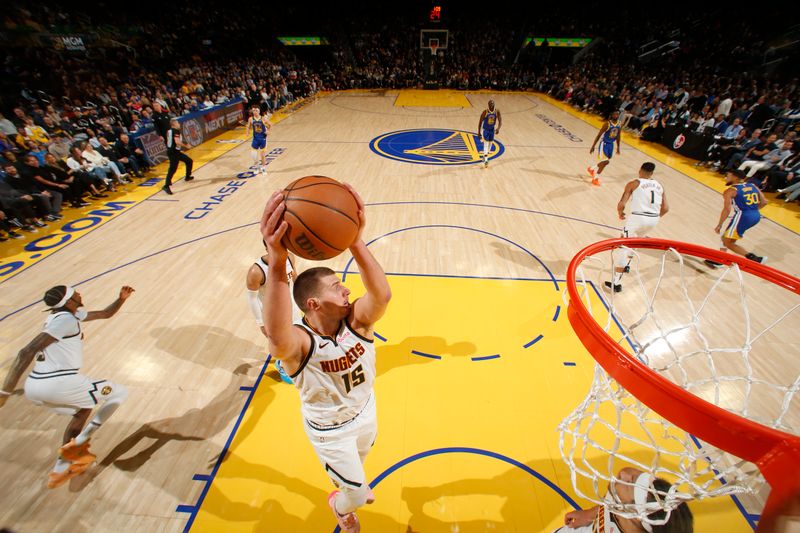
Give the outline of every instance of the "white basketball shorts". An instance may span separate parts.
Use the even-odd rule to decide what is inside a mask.
[[[366,486],[367,481],[363,466],[363,462],[375,441],[377,433],[377,422],[375,397],[373,393],[360,413],[350,421],[331,429],[325,429],[308,421],[304,422],[306,433],[320,461],[336,487],[343,490],[355,490]]]
[[[71,374],[55,373],[40,374],[33,372],[28,376],[24,388],[26,397],[34,403],[48,407],[61,414],[73,415],[80,409],[93,408],[99,403],[103,402],[116,388],[116,384],[107,380],[90,378],[76,372]]]

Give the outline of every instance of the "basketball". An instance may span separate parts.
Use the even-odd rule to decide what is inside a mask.
[[[306,176],[293,181],[284,190],[285,209],[284,219],[289,225],[282,241],[289,251],[303,258],[318,261],[335,257],[352,245],[358,234],[360,227],[357,201],[347,188],[339,182],[331,178],[323,176]]]

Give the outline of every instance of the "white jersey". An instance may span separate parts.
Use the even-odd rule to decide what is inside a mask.
[[[83,336],[79,319],[69,311],[61,311],[50,315],[44,323],[43,332],[55,338],[57,342],[52,343],[36,356],[36,362],[32,371],[33,376],[51,375],[57,373],[71,372],[76,374],[83,362]]]
[[[255,263],[255,265],[259,267],[264,275],[264,282],[261,283],[261,291],[265,285],[268,274],[268,270],[269,268],[268,263],[263,260],[263,257],[259,257]],[[286,272],[291,290],[293,282],[291,274],[293,273],[293,266],[291,262],[287,256],[286,263]]]
[[[663,188],[657,180],[638,178],[639,184],[637,188],[632,192],[630,203],[630,213],[634,215],[653,217],[659,217],[662,203],[663,193]]]
[[[259,288],[259,305],[260,307],[265,295],[265,287],[269,266],[263,259],[263,257],[259,257],[255,263],[255,265],[259,267],[265,277]],[[293,295],[293,281],[292,277],[293,269],[293,265],[287,256],[286,265],[286,272],[288,280],[289,290],[290,296]],[[303,314],[295,302],[293,297],[291,297],[292,311],[292,321],[294,322],[300,319]],[[261,311],[256,312],[255,310],[252,312],[256,313],[256,320],[259,326],[263,326],[262,313]]]
[[[307,332],[311,339],[311,346],[299,368],[291,377],[300,394],[302,404],[301,411],[309,426],[313,428],[332,428],[348,422],[361,413],[370,400],[376,373],[376,359],[374,342],[363,337],[351,329],[346,319],[342,320],[335,337],[323,336],[316,332],[305,319],[295,324]]]

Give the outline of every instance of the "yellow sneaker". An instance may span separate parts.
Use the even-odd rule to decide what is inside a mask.
[[[90,465],[89,463],[81,464],[73,463],[68,468],[68,469],[60,473],[52,472],[49,473],[47,487],[51,489],[57,488],[65,483],[70,479],[79,475],[86,471]]]
[[[66,444],[59,448],[59,455],[65,460],[78,464],[90,464],[96,459],[95,455],[90,453],[89,450],[90,441],[88,439],[83,445],[77,445],[74,438]]]

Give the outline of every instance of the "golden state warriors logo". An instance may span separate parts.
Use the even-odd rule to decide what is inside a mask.
[[[372,140],[370,144],[371,150],[380,156],[395,160],[409,163],[435,165],[464,165],[482,162],[483,144],[479,135],[466,131],[446,129],[415,129],[391,132],[380,136]],[[488,158],[494,159],[500,156],[504,151],[504,146],[495,139],[489,151]]]

